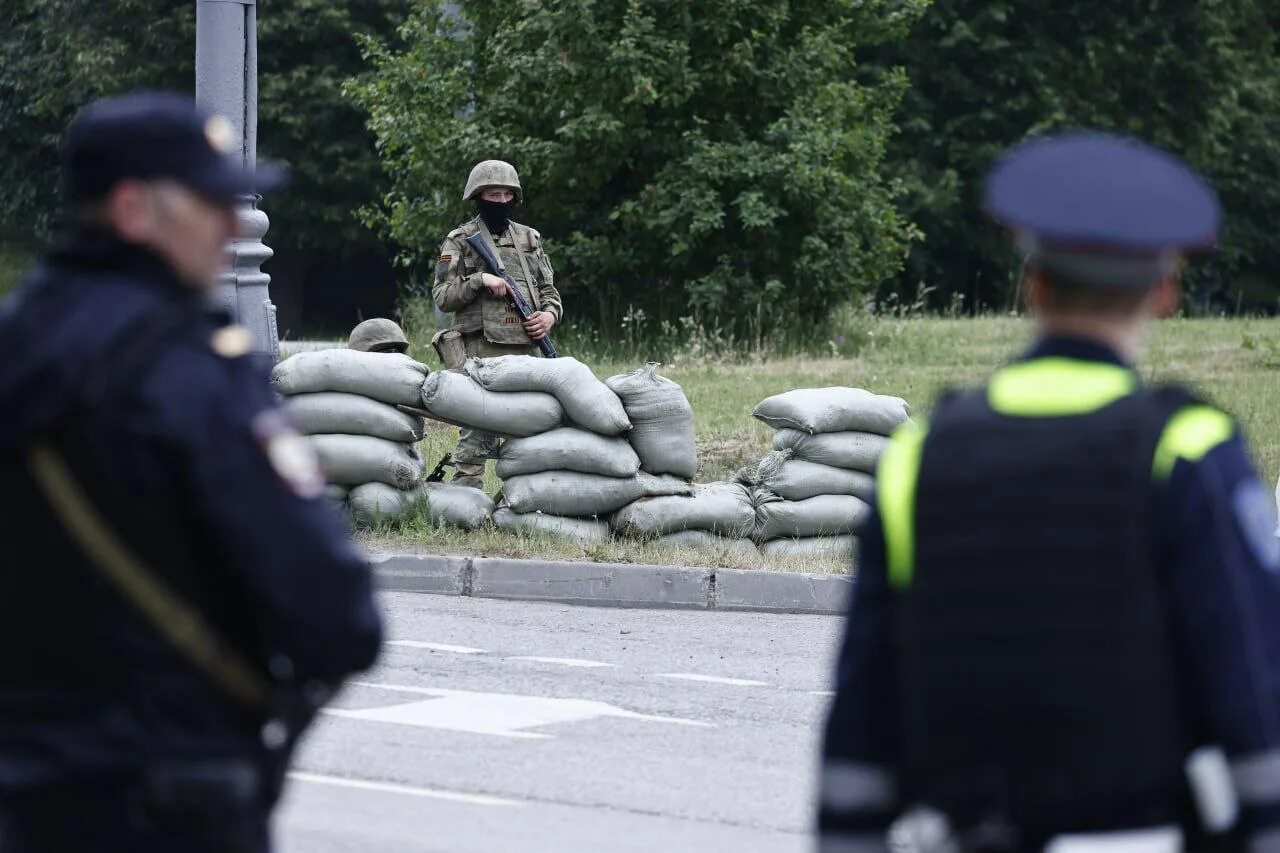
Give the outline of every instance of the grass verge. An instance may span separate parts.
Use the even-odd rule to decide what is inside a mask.
[[[699,482],[723,479],[769,450],[773,431],[751,417],[752,407],[763,398],[792,388],[849,385],[906,398],[917,415],[926,415],[941,388],[979,384],[994,368],[1014,357],[1028,344],[1031,328],[1026,321],[1008,317],[957,318],[884,318],[867,326],[857,354],[844,357],[734,358],[722,361],[707,352],[694,357],[677,355],[663,373],[683,385],[693,407],[701,462]],[[1264,478],[1274,483],[1280,467],[1280,327],[1273,319],[1172,319],[1154,326],[1141,371],[1147,381],[1181,380],[1240,419]],[[746,562],[700,551],[659,548],[655,543],[616,541],[586,547],[549,538],[497,531],[465,533],[416,520],[360,534],[364,544],[376,552],[389,550],[560,559],[777,569],[816,572],[844,571],[839,561],[761,559]],[[430,466],[452,448],[457,431],[441,426],[431,429],[419,447]],[[640,362],[611,360],[589,362],[600,378],[636,368]],[[492,495],[500,487],[490,468],[485,486]],[[416,347],[417,356],[436,364],[428,349]]]

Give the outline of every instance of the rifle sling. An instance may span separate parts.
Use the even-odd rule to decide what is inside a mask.
[[[36,440],[29,449],[28,459],[32,476],[45,499],[90,563],[183,658],[207,675],[224,692],[251,711],[265,714],[270,712],[272,689],[266,677],[225,641],[203,615],[141,560],[103,518],[74,476],[61,454],[46,440]]]

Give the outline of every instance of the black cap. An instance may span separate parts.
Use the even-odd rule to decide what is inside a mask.
[[[167,92],[138,92],[91,102],[76,117],[64,137],[62,151],[67,194],[73,203],[102,198],[120,179],[169,178],[212,200],[231,202],[235,197],[281,187],[288,179],[284,167],[260,163],[256,169],[244,164],[228,120],[198,109],[189,97]]]
[[[1176,270],[1184,255],[1210,250],[1217,243],[1221,217],[1219,201],[1209,184],[1174,155],[1132,138],[1095,133],[1075,133],[1032,140],[1012,150],[995,167],[987,178],[984,207],[995,219],[1011,229],[1031,261],[1061,274],[1067,281],[1095,289],[1132,290],[1148,287]]]

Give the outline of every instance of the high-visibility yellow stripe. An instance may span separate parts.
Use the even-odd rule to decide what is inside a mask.
[[[914,569],[915,533],[915,496],[926,429],[913,422],[908,422],[897,429],[879,461],[877,471],[877,503],[885,539],[888,577],[891,586],[901,589],[910,585]]]
[[[1155,480],[1166,480],[1170,475],[1177,460],[1197,461],[1204,457],[1208,452],[1233,436],[1236,429],[1231,418],[1221,411],[1202,405],[1192,405],[1179,410],[1168,422],[1157,445],[1153,460],[1152,474]]]
[[[1136,390],[1138,383],[1136,375],[1129,369],[1112,364],[1059,357],[1044,357],[1030,360],[1001,369],[993,377],[988,388],[988,402],[995,411],[1008,415],[1034,417],[1046,417],[1082,414],[1094,411]]]

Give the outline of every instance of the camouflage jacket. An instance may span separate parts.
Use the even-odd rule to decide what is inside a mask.
[[[499,344],[531,344],[515,309],[504,300],[493,297],[482,284],[482,273],[491,272],[466,241],[467,237],[478,232],[484,225],[477,216],[450,232],[440,250],[432,293],[438,308],[454,315],[453,329],[463,333],[483,332],[486,339]],[[539,231],[512,221],[506,232],[494,242],[508,273],[516,282],[525,298],[534,309],[551,313],[558,323],[562,316],[561,298],[554,285],[554,271],[542,247]]]

